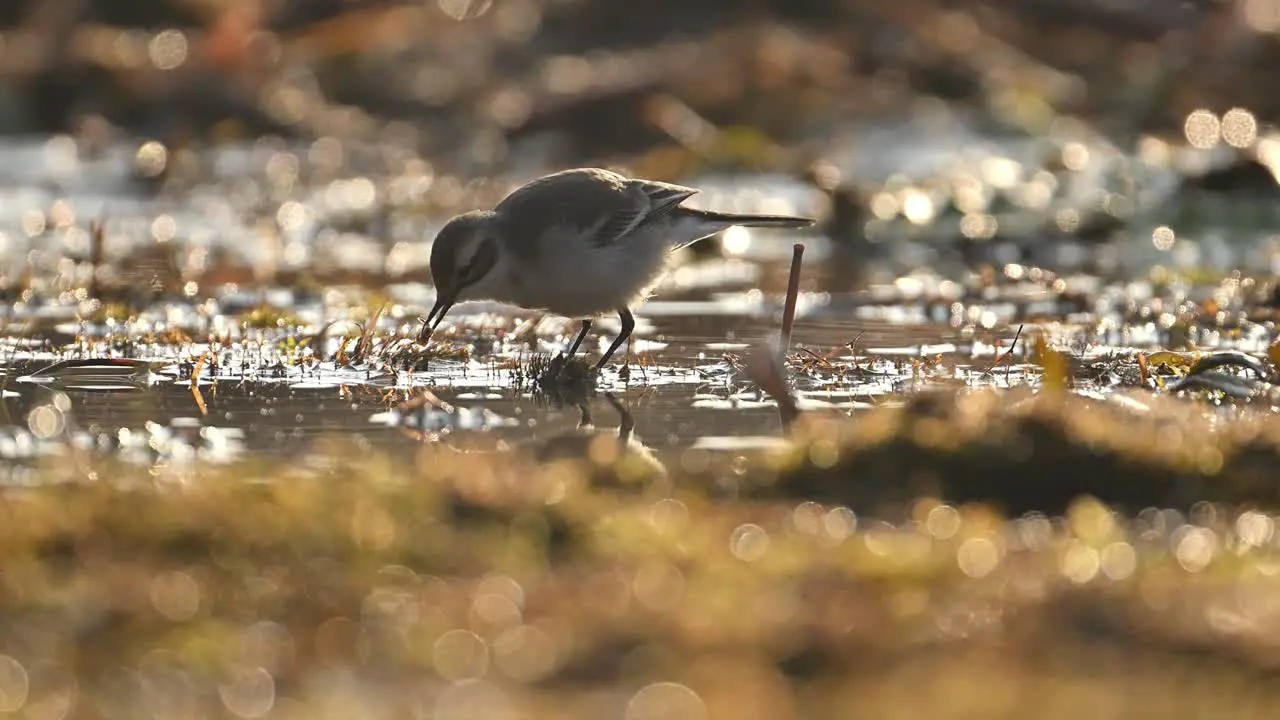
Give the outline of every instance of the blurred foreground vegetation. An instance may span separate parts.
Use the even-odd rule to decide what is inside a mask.
[[[814,415],[802,418],[787,449],[728,460],[691,450],[670,468],[606,427],[490,453],[468,453],[425,442],[416,458],[383,455],[348,439],[325,439],[300,463],[253,455],[224,468],[197,464],[143,469],[71,454],[43,464],[39,484],[0,495],[0,708],[34,718],[215,717],[654,718],[999,717],[1275,717],[1280,693],[1268,679],[1277,660],[1277,550],[1274,469],[1280,452],[1280,422],[1270,417],[1222,426],[1172,400],[1141,411],[1066,395],[968,392],[921,397],[900,408],[869,411],[855,425]]]

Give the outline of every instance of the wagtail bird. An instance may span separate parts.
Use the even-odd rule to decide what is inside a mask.
[[[466,212],[450,220],[439,232],[431,248],[430,267],[438,295],[418,338],[424,344],[453,305],[463,300],[490,300],[581,319],[581,329],[568,351],[565,362],[574,355],[590,329],[593,318],[616,311],[622,330],[595,367],[602,368],[635,328],[631,307],[645,300],[662,277],[672,252],[734,226],[801,228],[813,225],[814,219],[787,216],[720,213],[684,207],[680,204],[699,191],[693,188],[651,180],[633,179],[604,169],[582,168],[557,172],[532,181],[513,191],[491,210]]]

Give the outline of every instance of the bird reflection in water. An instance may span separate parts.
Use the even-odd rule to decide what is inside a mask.
[[[568,463],[594,485],[631,487],[638,490],[666,491],[669,477],[666,467],[635,433],[635,421],[629,409],[614,395],[608,392],[601,394],[619,418],[617,430],[596,427],[587,394],[580,394],[565,404],[576,408],[580,415],[576,428],[547,438],[531,438],[509,443],[501,441],[486,449],[466,449],[450,445],[449,450],[463,454],[505,455],[531,460],[539,465]],[[460,430],[487,430],[503,425],[501,418],[487,411],[456,407],[423,389],[417,397],[401,404],[395,414],[400,420],[400,432],[416,441],[438,445],[443,433]]]
[[[581,417],[575,430],[533,443],[533,456],[540,463],[563,461],[587,461],[595,484],[617,484],[655,489],[657,485],[665,488],[668,478],[667,470],[651,450],[636,436],[634,418],[628,409],[610,392],[602,395],[619,417],[619,425],[616,433],[596,428],[588,401],[582,400],[576,404]]]

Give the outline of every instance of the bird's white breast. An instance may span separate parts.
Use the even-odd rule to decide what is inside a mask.
[[[664,274],[670,254],[671,243],[661,234],[641,230],[616,243],[600,246],[576,236],[553,235],[546,238],[537,257],[509,268],[516,302],[527,308],[544,310],[571,317],[586,317],[607,313],[643,300]]]

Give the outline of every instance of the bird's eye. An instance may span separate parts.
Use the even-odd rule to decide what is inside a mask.
[[[494,247],[488,242],[484,242],[471,258],[460,267],[459,276],[466,282],[473,282],[480,279],[487,272],[494,263],[495,258]]]
[[[477,274],[479,264],[474,257],[462,265],[459,272],[459,276],[463,278],[471,278]]]

